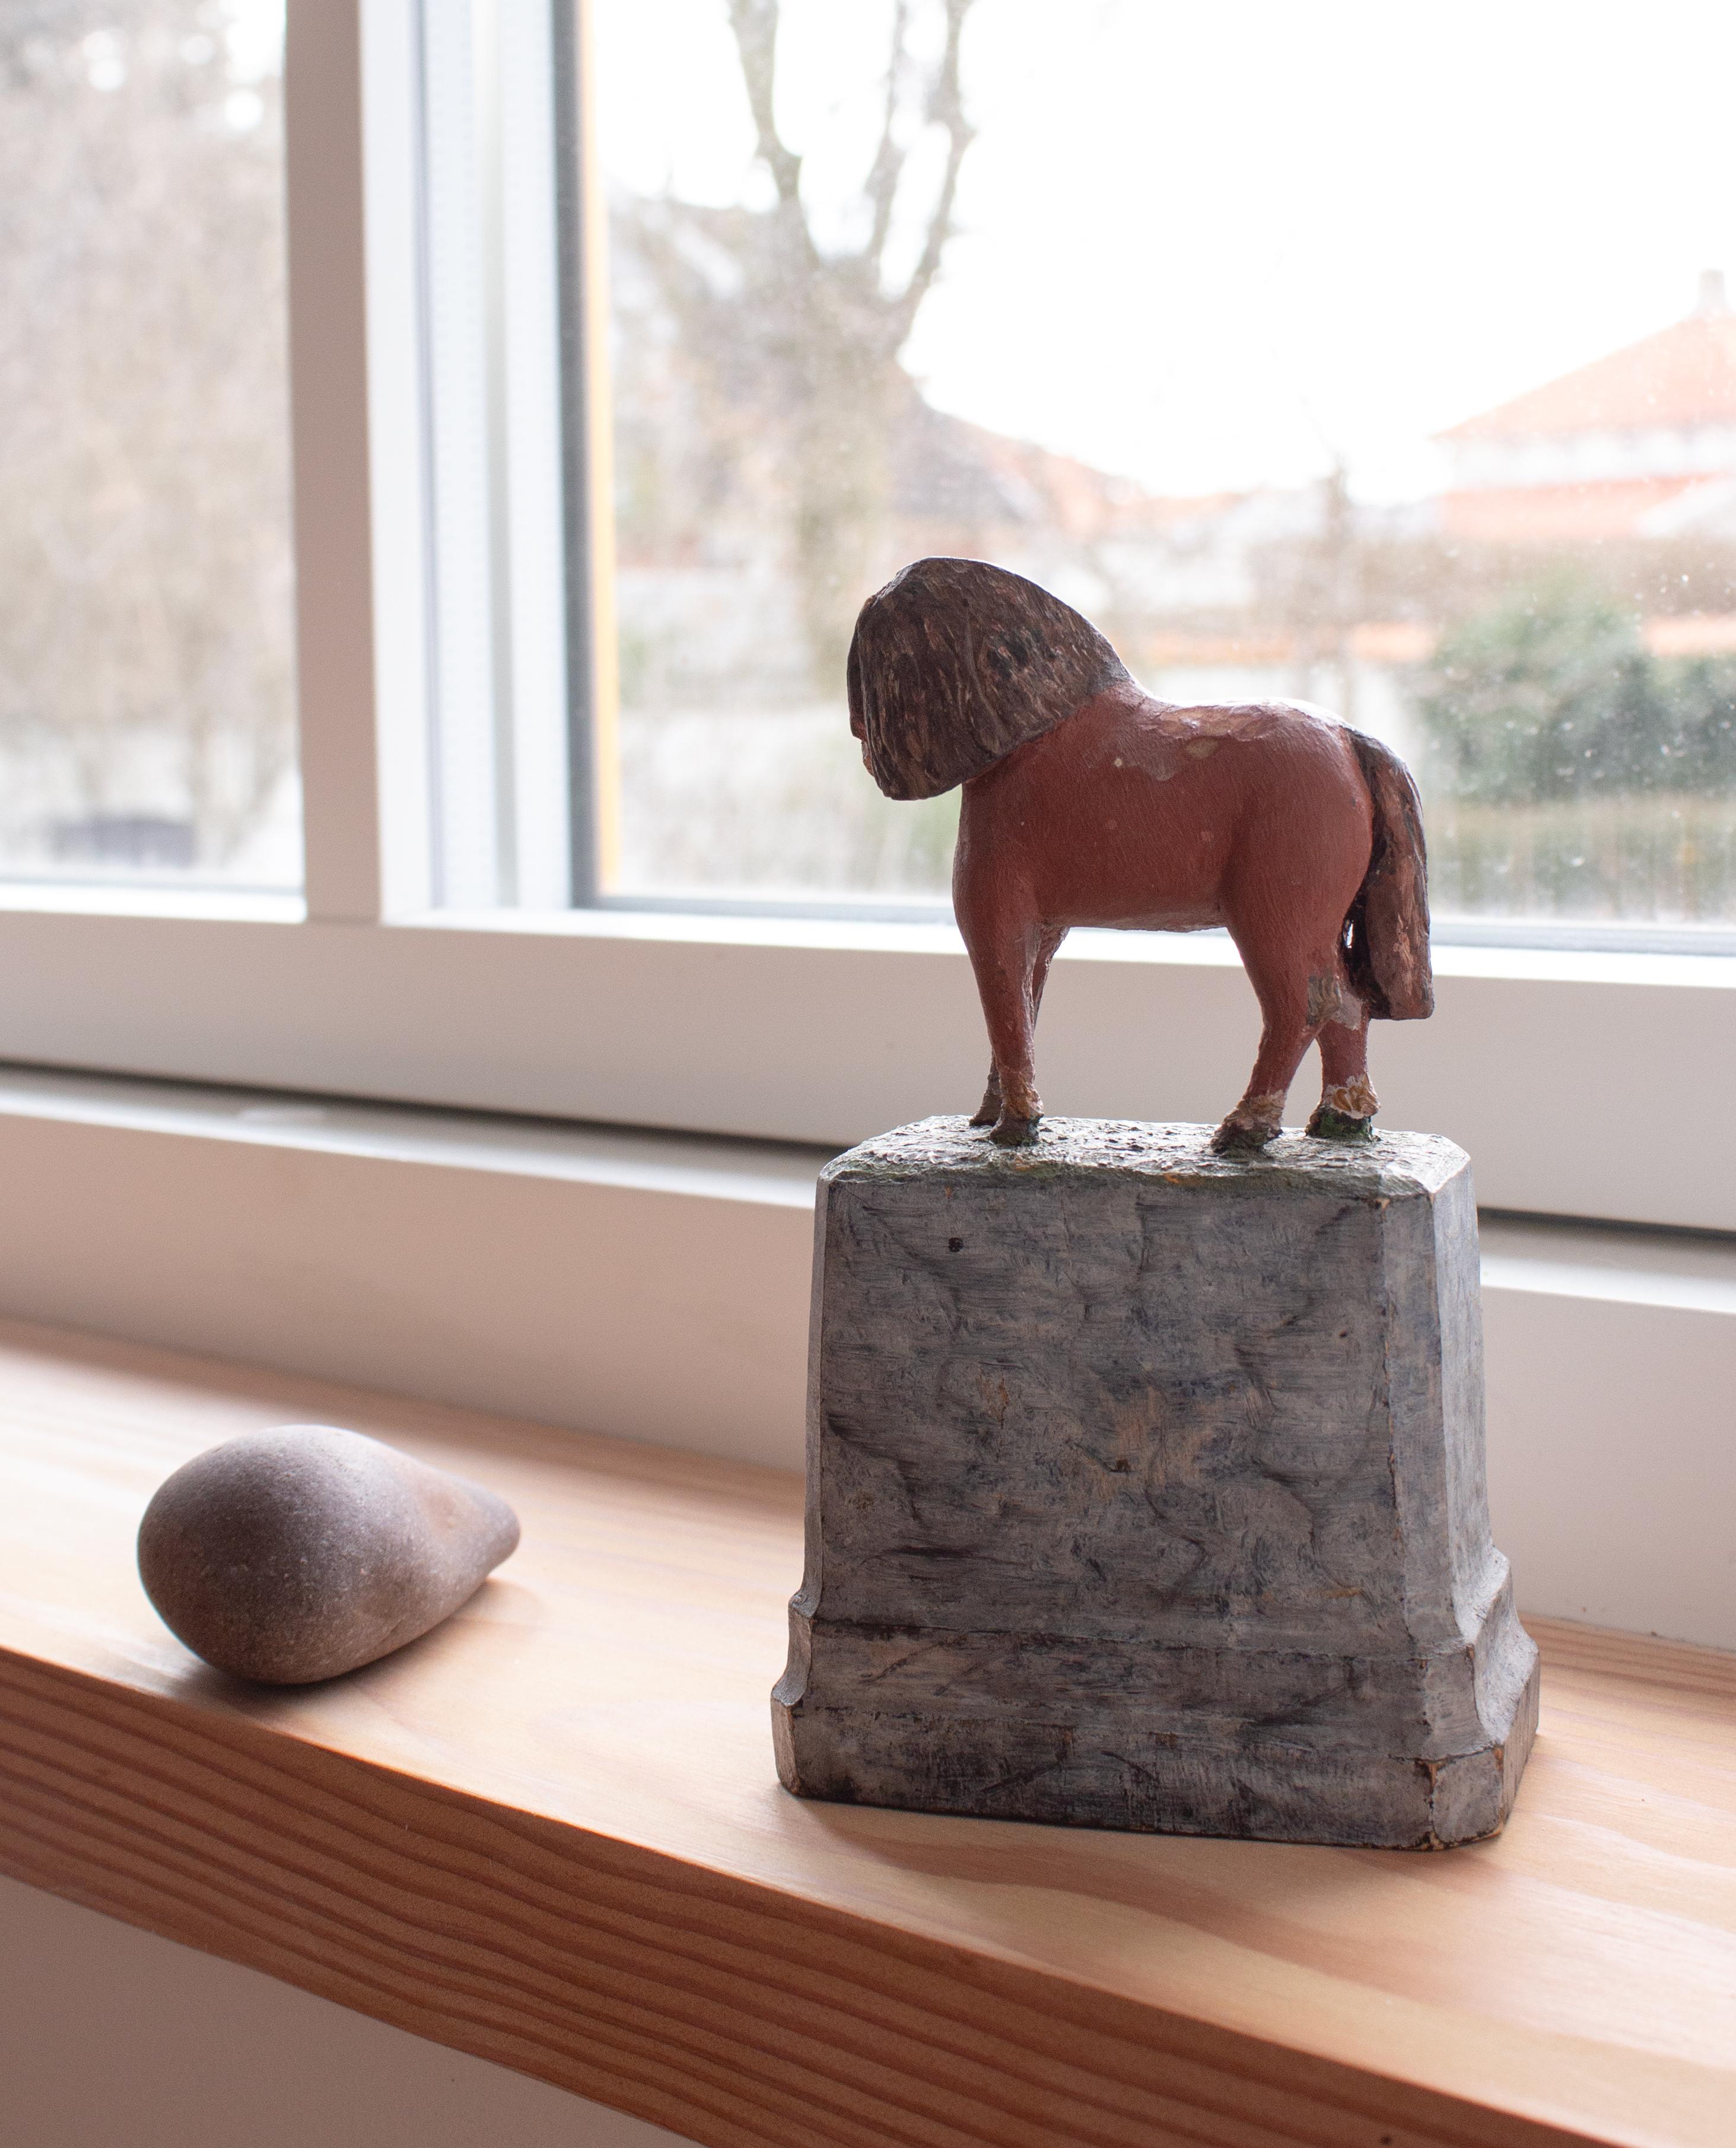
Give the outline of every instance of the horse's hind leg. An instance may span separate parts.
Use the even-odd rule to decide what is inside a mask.
[[[1215,1132],[1210,1146],[1219,1155],[1259,1151],[1282,1130],[1282,1112],[1291,1084],[1322,1017],[1317,1005],[1319,970],[1312,967],[1306,956],[1287,948],[1276,949],[1235,935],[1263,1016],[1262,1034],[1255,1064],[1242,1097]]]
[[[1372,1137],[1372,1119],[1378,1107],[1378,1099],[1368,1080],[1367,1061],[1369,1012],[1340,977],[1337,1004],[1327,1014],[1317,1032],[1324,1077],[1322,1100],[1307,1124],[1307,1132],[1316,1137],[1357,1142]]]
[[[1066,934],[1066,926],[1051,928],[1045,932],[1037,949],[1028,985],[1034,1056],[1034,1031],[1051,962]],[[974,1127],[997,1126],[1003,1115],[1002,1086],[998,1066],[992,1056],[983,1099],[970,1123]],[[985,992],[984,1001],[986,1016],[988,1006]],[[1033,1097],[1039,1115],[1041,1103]],[[1035,1115],[1029,1123],[1035,1125]]]

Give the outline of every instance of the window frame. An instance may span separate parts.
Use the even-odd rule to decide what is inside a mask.
[[[288,12],[285,99],[297,626],[306,861],[304,901],[131,889],[0,888],[0,1053],[22,1061],[842,1145],[897,1120],[973,1104],[984,1056],[974,991],[956,930],[944,923],[598,902],[595,797],[576,801],[575,910],[464,914],[430,908],[427,717],[406,653],[419,628],[402,502],[416,498],[411,376],[421,364],[414,296],[413,117],[404,66],[414,0],[299,0]],[[1736,1037],[1736,957],[1488,945],[1440,946],[1441,1011],[1427,1027],[1382,1025],[1373,1056],[1387,1120],[1448,1130],[1474,1154],[1484,1200],[1506,1208],[1719,1229],[1736,1228],[1736,1146],[1723,1137],[1724,1069]],[[1216,1117],[1241,1089],[1258,1020],[1232,951],[1218,940],[1082,934],[1059,962],[1043,1032],[1042,1071],[1054,1108],[1115,1116]],[[569,545],[580,570],[568,612],[577,766],[609,695],[607,401],[600,384],[600,193],[582,122],[586,6],[580,0],[559,40],[558,114],[579,198],[563,204]]]

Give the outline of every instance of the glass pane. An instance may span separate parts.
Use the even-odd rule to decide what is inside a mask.
[[[302,877],[294,734],[281,115],[282,0],[13,0],[0,10],[0,874],[296,887]]]
[[[568,706],[554,20],[549,0],[420,0],[415,52],[422,91],[419,263],[424,336],[425,695],[429,712],[434,902],[445,907],[565,907],[571,892],[566,753]]]
[[[1724,150],[1736,15],[1667,0],[1604,38],[1566,3],[1404,10],[1359,0],[1327,9],[1031,0],[597,0],[599,128],[610,193],[620,693],[618,889],[623,892],[944,896],[956,799],[889,805],[862,770],[843,715],[842,657],[856,606],[901,564],[928,553],[981,555],[1033,576],[1096,620],[1148,689],[1172,701],[1315,699],[1399,746],[1425,787],[1439,913],[1703,924],[1736,921],[1736,319],[1710,263],[1736,256]]]

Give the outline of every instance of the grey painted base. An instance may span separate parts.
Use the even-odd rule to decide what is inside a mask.
[[[958,1118],[904,1127],[836,1159],[820,1178],[810,1351],[807,1565],[772,1714],[780,1776],[800,1795],[1095,1827],[1396,1847],[1442,1848],[1496,1832],[1509,1810],[1537,1719],[1538,1666],[1486,1518],[1477,1225],[1467,1158],[1442,1138],[1390,1133],[1358,1147],[1286,1135],[1257,1158],[1214,1157],[1205,1127],[1046,1119],[1036,1148],[1001,1151]]]

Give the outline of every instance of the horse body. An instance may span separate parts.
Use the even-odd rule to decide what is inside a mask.
[[[1407,1019],[1431,1011],[1421,819],[1408,775],[1389,750],[1304,702],[1177,705],[1141,691],[1086,621],[1021,578],[978,562],[918,562],[865,607],[851,659],[852,721],[870,766],[892,795],[933,795],[966,762],[954,876],[955,908],[977,982],[993,1055],[989,1084],[976,1120],[1006,1145],[1032,1141],[1042,1111],[1035,1079],[1033,1033],[1050,961],[1072,926],[1190,931],[1225,926],[1240,952],[1263,1015],[1262,1038],[1246,1092],[1213,1137],[1219,1150],[1258,1148],[1279,1131],[1288,1087],[1310,1043],[1318,1043],[1325,1078],[1309,1132],[1336,1139],[1366,1139],[1377,1102],[1367,1075],[1367,1026],[1372,1014]],[[1020,715],[1048,694],[1041,729]],[[876,658],[891,684],[876,700]]]
[[[1319,1038],[1327,1069],[1323,1107],[1341,1120],[1366,1120],[1376,1107],[1367,1078],[1367,1007],[1350,981],[1343,944],[1346,919],[1370,867],[1374,839],[1374,809],[1356,751],[1343,728],[1302,704],[1178,707],[1155,700],[1129,682],[1112,687],[965,784],[954,874],[955,907],[978,982],[995,1061],[979,1124],[991,1117],[1001,1141],[1028,1139],[1041,1112],[1034,1078],[1032,1033],[1049,961],[1073,925],[1189,931],[1226,926],[1242,957],[1265,1019],[1264,1036],[1247,1093],[1222,1128],[1224,1146],[1256,1146],[1276,1131],[1291,1082],[1308,1043]]]

